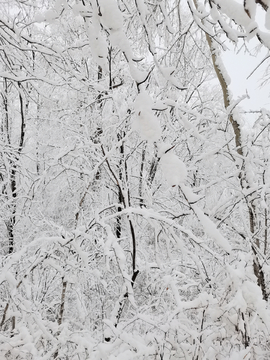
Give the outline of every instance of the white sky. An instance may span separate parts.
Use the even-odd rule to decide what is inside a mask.
[[[252,72],[260,63],[268,53],[267,49],[263,49],[257,56],[252,56],[242,51],[238,54],[228,51],[225,52],[222,57],[224,61],[227,71],[231,78],[231,82],[230,89],[233,95],[234,100],[247,93],[251,98],[245,100],[240,104],[247,110],[257,110],[262,107],[270,109],[270,100],[269,96],[270,90],[270,83],[263,86],[262,85],[267,64],[269,65],[270,59],[266,61],[247,79]]]
[[[234,100],[247,93],[251,98],[243,100],[240,105],[245,111],[252,110],[259,110],[261,107],[270,110],[270,70],[269,73],[269,81],[262,87],[263,80],[265,80],[265,72],[267,68],[267,65],[270,66],[270,59],[267,60],[247,79],[252,72],[256,68],[269,52],[264,46],[257,54],[256,47],[260,44],[257,38],[254,38],[247,44],[253,55],[250,55],[243,49],[237,54],[229,50],[225,52],[222,57],[226,67],[227,71],[231,78],[231,82],[230,89],[233,95]],[[265,17],[265,12],[257,6],[256,22],[258,23],[260,29],[269,33],[269,31],[264,27]]]

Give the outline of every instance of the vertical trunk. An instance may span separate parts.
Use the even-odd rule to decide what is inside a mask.
[[[10,145],[9,125],[9,120],[8,101],[8,87],[7,80],[5,77],[3,83],[4,84],[4,88],[2,94],[4,112],[4,116],[3,121],[1,125],[1,130],[2,134],[6,137],[5,141]]]
[[[61,325],[63,321],[63,317],[65,305],[66,290],[67,286],[67,281],[64,280],[64,278],[62,278],[62,287],[61,300],[59,313],[58,318],[58,323],[59,327]]]
[[[119,149],[120,155],[120,159],[118,167],[118,171],[119,183],[120,181],[118,188],[118,202],[120,206],[116,209],[119,213],[122,209],[122,205],[126,204],[125,203],[125,200],[123,194],[121,186],[121,183],[123,179],[123,173],[122,168],[124,153],[124,147],[123,143],[122,143]],[[116,237],[119,238],[121,237],[122,230],[121,221],[121,216],[117,216],[116,221]],[[121,140],[121,136],[119,133],[118,136],[117,135],[119,141]]]
[[[224,103],[224,107],[227,109],[230,107],[231,103],[229,95],[229,91],[227,83],[220,64],[222,61],[220,57],[218,59],[218,55],[219,50],[213,38],[211,37],[205,32],[206,39],[211,53],[213,66],[218,79],[222,90]],[[237,121],[231,112],[229,115],[229,120],[232,126],[234,134],[235,140],[236,150],[242,162],[241,167],[237,162],[237,166],[239,170],[239,177],[240,185],[243,191],[250,188],[249,181],[246,175],[246,168],[245,157],[243,151],[243,147],[241,133],[241,129]],[[256,247],[252,246],[252,249],[254,258],[253,263],[253,267],[254,273],[257,278],[257,282],[261,289],[263,296],[264,300],[268,300],[268,295],[266,291],[265,280],[264,274],[261,266],[259,261],[257,249],[261,246],[258,238],[255,242]],[[251,235],[253,236],[257,227],[257,223],[256,214],[257,214],[256,207],[251,199],[247,199],[247,205],[249,217],[249,227]],[[197,0],[193,0],[193,1],[197,10],[198,8]]]
[[[5,322],[7,313],[9,307],[9,303],[7,303],[4,309],[2,319],[0,324],[0,328],[1,330]]]
[[[14,250],[14,229],[16,221],[16,201],[17,197],[16,180],[16,165],[17,164],[13,163],[9,166],[11,166],[10,179],[10,184],[12,200],[11,206],[10,208],[11,212],[9,218],[6,223],[8,234],[8,254],[12,254]]]
[[[61,295],[60,308],[58,316],[57,322],[59,326],[62,324],[63,320],[63,316],[64,312],[65,304],[66,295],[67,281],[64,280],[64,276],[62,279],[62,290]],[[53,357],[55,360],[58,356],[59,351],[57,349],[53,356]]]
[[[145,160],[145,146],[142,150],[141,164],[140,169],[139,186],[139,204],[141,208],[144,206],[143,195],[143,190],[142,192],[143,184],[143,175]]]
[[[17,197],[18,197],[17,190],[17,177],[16,179],[18,165],[19,157],[22,151],[24,142],[25,134],[25,111],[24,106],[25,108],[24,102],[21,91],[22,91],[21,84],[22,83],[18,82],[19,104],[21,122],[19,138],[19,142],[16,154],[11,158],[10,163],[10,187],[12,200],[10,208],[11,211],[9,219],[6,223],[8,234],[9,243],[8,248],[8,252],[9,254],[13,253],[14,249],[14,229],[16,221]],[[9,142],[9,145],[11,145],[10,141],[10,136],[8,126],[8,118],[7,121],[7,138]],[[7,111],[8,109],[8,104],[6,100]]]

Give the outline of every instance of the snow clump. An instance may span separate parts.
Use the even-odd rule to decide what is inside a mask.
[[[105,27],[112,30],[118,30],[122,29],[123,25],[123,17],[121,12],[118,7],[117,2],[114,0],[99,0],[99,12],[100,20]]]
[[[141,92],[137,97],[134,103],[135,114],[135,118],[133,120],[132,126],[133,130],[137,131],[143,140],[146,140],[150,142],[154,142],[159,140],[162,134],[162,130],[158,119],[154,114],[152,109],[153,101],[149,95],[145,92]]]
[[[164,144],[160,147],[158,155],[160,156],[160,165],[164,176],[168,184],[173,187],[177,185],[180,185],[184,183],[187,177],[187,170],[185,165],[183,161],[179,159],[177,155],[173,153],[171,146],[167,144]]]

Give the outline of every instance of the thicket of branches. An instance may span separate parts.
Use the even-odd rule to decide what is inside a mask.
[[[8,359],[234,359],[268,359],[270,354],[269,269],[269,110],[259,108],[248,131],[241,101],[229,93],[229,79],[220,54],[228,42],[241,45],[253,37],[263,47],[270,47],[267,33],[254,21],[257,7],[269,13],[266,1],[248,0],[241,4],[233,0],[186,1],[102,0],[14,0],[7,2],[0,0],[0,83],[1,99],[0,180],[0,239],[1,243],[0,302],[0,357]]]

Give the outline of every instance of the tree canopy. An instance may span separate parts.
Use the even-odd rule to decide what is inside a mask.
[[[251,112],[241,104],[246,95],[237,98],[230,87],[229,71],[223,63],[224,50],[251,52],[251,42],[259,49],[270,49],[270,13],[268,0],[168,0],[0,0],[0,101],[1,105],[0,170],[0,239],[1,243],[0,302],[0,357],[7,359],[43,360],[48,359],[92,360],[133,359],[206,359],[269,359],[270,312],[269,213],[270,176],[269,165],[269,139],[270,109],[259,107]],[[269,54],[256,65],[266,65],[266,71],[261,82],[268,93]]]

